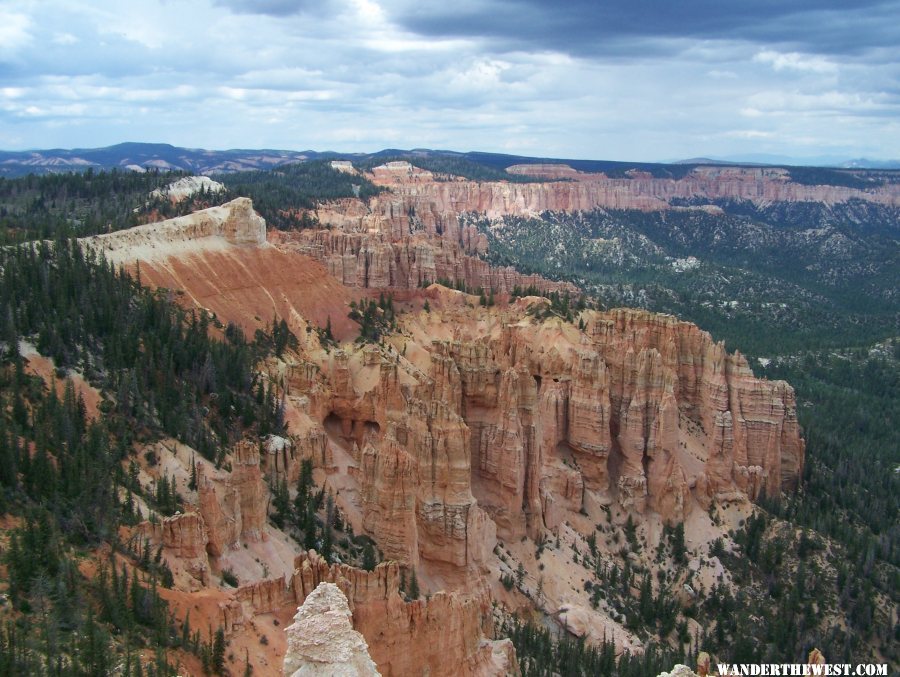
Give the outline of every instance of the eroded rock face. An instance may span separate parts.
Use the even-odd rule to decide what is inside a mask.
[[[856,199],[891,205],[900,204],[900,190],[897,185],[874,186],[865,190],[840,186],[808,185],[792,181],[788,170],[775,167],[763,168],[703,166],[693,169],[680,179],[656,178],[645,172],[633,171],[628,178],[610,178],[604,174],[575,172],[565,165],[531,165],[512,169],[513,173],[567,180],[536,183],[480,182],[468,181],[434,181],[420,174],[414,176],[398,172],[374,173],[375,182],[392,188],[391,196],[379,196],[378,208],[384,212],[388,203],[407,204],[407,212],[425,221],[450,213],[477,212],[492,217],[507,214],[534,214],[546,211],[577,211],[605,207],[619,209],[655,210],[668,208],[670,200],[698,198],[747,200],[759,204],[781,201],[836,203]]]
[[[628,512],[657,512],[668,523],[680,522],[695,504],[707,508],[711,502],[771,496],[796,487],[805,460],[793,392],[786,383],[756,380],[742,355],[731,355],[695,326],[661,315],[639,311],[583,312],[584,330],[556,318],[540,322],[527,318],[524,308],[541,300],[530,298],[503,310],[487,311],[452,302],[404,321],[405,334],[425,349],[410,361],[390,351],[357,359],[344,355],[323,365],[321,376],[336,385],[331,405],[346,420],[373,420],[385,433],[369,438],[359,453],[360,501],[365,527],[392,556],[410,565],[420,563],[446,584],[459,588],[478,575],[493,543],[495,529],[506,540],[554,528],[573,514],[615,501]]]
[[[428,299],[433,310],[400,314],[400,329],[381,344],[324,349],[312,332],[300,332],[298,353],[264,364],[267,376],[286,390],[288,436],[242,442],[231,451],[231,474],[200,468],[197,479],[197,517],[153,531],[151,536],[179,557],[197,556],[217,557],[238,544],[266,540],[267,477],[294,486],[303,458],[313,461],[319,483],[326,477],[354,531],[374,537],[389,563],[367,572],[302,553],[287,576],[248,582],[222,602],[218,610],[225,628],[246,628],[257,614],[277,613],[303,602],[321,582],[333,583],[347,595],[355,628],[365,637],[381,674],[477,675],[516,672],[509,643],[491,641],[490,595],[484,582],[498,534],[507,541],[559,528],[579,514],[596,523],[600,509],[616,504],[630,514],[654,512],[670,523],[681,521],[695,506],[774,494],[797,487],[805,450],[799,434],[793,390],[786,383],[755,380],[744,357],[729,354],[700,329],[667,316],[628,310],[581,313],[582,328],[555,317],[538,321],[527,309],[545,302],[534,297],[481,309],[476,298],[435,285],[408,296]],[[264,251],[304,264],[294,273],[310,282],[284,306],[295,327],[307,326],[299,310],[306,295],[339,296],[347,291],[307,256],[270,246],[246,247],[231,242],[255,218],[237,209],[240,219],[231,236],[209,235],[197,218],[192,236],[204,240],[202,256],[180,257],[173,248],[164,259],[142,258],[149,239],[140,234],[106,242],[122,261],[141,261],[143,279],[183,281],[187,298],[225,310],[255,289],[279,309],[293,287],[270,285],[272,257],[247,265]],[[366,234],[347,245],[355,263],[342,270],[365,270],[364,286],[417,285],[444,241],[461,252],[477,251],[477,241],[437,207],[427,215],[417,211],[415,227],[442,234],[404,263],[414,239],[393,232]],[[404,601],[399,592],[401,572],[418,571],[423,589],[435,593],[427,600]],[[227,287],[210,288],[216,261],[233,261]],[[387,228],[403,222],[404,197],[393,196]],[[432,178],[413,172],[406,180],[427,193]],[[334,256],[351,239],[333,233]],[[253,316],[253,304],[247,303],[238,320]],[[373,251],[375,243],[390,242],[390,251]],[[223,242],[222,258],[210,255]]]
[[[259,444],[250,440],[245,440],[238,443],[232,451],[232,470],[226,481],[216,481],[207,476],[202,466],[198,466],[198,478],[199,512],[207,526],[209,535],[207,549],[211,556],[220,556],[230,547],[236,547],[240,541],[257,541],[266,539],[267,509],[269,493],[260,469]]]
[[[605,208],[649,211],[695,209],[721,215],[722,209],[712,203],[686,207],[675,201],[732,200],[747,201],[762,206],[777,202],[817,202],[829,205],[855,200],[900,206],[900,184],[875,185],[865,189],[796,183],[784,168],[696,167],[680,178],[655,178],[646,172],[630,171],[628,178],[611,178],[601,173],[582,173],[560,163],[510,166],[509,173],[535,177],[535,183],[477,182],[455,177],[439,177],[405,162],[377,166],[368,177],[389,190],[368,200],[343,199],[319,205],[310,213],[330,229],[270,234],[273,242],[289,246],[322,262],[336,279],[351,287],[381,289],[412,289],[437,280],[449,280],[472,289],[492,289],[498,293],[533,286],[543,293],[571,286],[535,276],[521,274],[510,268],[492,267],[478,257],[487,251],[487,237],[460,219],[462,214],[477,214],[495,220],[507,215],[530,216],[548,212],[574,212]]]
[[[237,198],[225,204],[161,222],[81,239],[83,245],[102,252],[111,263],[128,263],[134,260],[152,261],[169,256],[189,253],[197,249],[215,247],[215,240],[221,240],[221,246],[232,245],[265,246],[265,221],[254,211],[250,198]]]
[[[475,255],[486,250],[486,238],[470,226],[454,237],[455,231],[442,234],[433,233],[411,236],[401,229],[401,236],[392,240],[392,216],[372,219],[381,232],[344,232],[329,230],[318,230],[271,234],[271,241],[317,259],[327,267],[329,273],[343,284],[352,287],[379,289],[415,289],[439,280],[450,280],[471,289],[481,288],[499,293],[509,293],[516,287],[524,288],[533,287],[543,293],[562,290],[576,291],[570,283],[555,282],[537,275],[523,274],[510,267],[493,267]],[[347,228],[362,227],[350,223]]]
[[[362,635],[354,630],[350,621],[351,613],[345,596],[337,586],[327,582],[321,584],[310,594],[299,608],[292,624],[286,629],[288,644],[284,662],[283,675],[293,677],[370,677],[380,675],[368,652],[366,642]]]
[[[173,202],[180,202],[195,194],[205,191],[209,193],[218,193],[226,190],[224,185],[206,176],[186,176],[161,188],[156,189],[150,193],[150,197],[161,198],[167,199]]]
[[[350,296],[348,290],[327,274],[325,268],[307,256],[267,245],[265,220],[255,212],[249,199],[239,198],[224,205],[196,212],[190,215],[126,230],[80,239],[83,247],[103,254],[112,263],[126,267],[134,274],[140,273],[142,284],[184,292],[175,299],[188,307],[205,309],[225,324],[232,322],[242,327],[247,337],[270,325],[273,318],[285,319],[294,333],[302,339],[307,337],[306,328],[311,325],[324,326],[330,321],[336,336],[342,338],[356,326],[347,318]]]
[[[203,518],[195,512],[189,512],[184,514],[179,513],[172,516],[163,518],[161,522],[153,523],[148,522],[142,523],[141,532],[155,542],[160,544],[175,556],[184,559],[190,559],[205,558],[208,539],[208,532]]]
[[[353,626],[365,637],[380,672],[386,677],[425,674],[435,677],[518,675],[514,649],[508,640],[487,640],[492,634],[489,591],[480,585],[468,593],[438,592],[426,600],[404,601],[399,593],[400,569],[396,563],[381,564],[371,573],[343,565],[329,565],[312,550],[299,556],[291,587],[296,602],[301,603],[324,582],[334,583],[346,595],[353,613]]]
[[[199,584],[206,586],[209,582],[210,565],[207,552],[209,537],[208,530],[202,516],[194,511],[183,514],[179,513],[155,523],[143,522],[137,527],[137,533],[151,548],[162,547],[162,555],[169,564],[174,573],[182,569]]]

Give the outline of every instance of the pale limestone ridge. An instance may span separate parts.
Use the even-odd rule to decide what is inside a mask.
[[[323,582],[311,593],[299,608],[292,625],[286,629],[288,643],[284,661],[283,674],[287,677],[360,677],[381,676],[369,654],[365,638],[351,626],[351,614],[346,596],[337,586],[331,583]]]
[[[210,193],[217,193],[224,192],[226,189],[224,185],[206,176],[187,176],[165,186],[156,189],[150,193],[150,198],[165,198],[175,202],[179,202],[205,190]]]
[[[82,246],[104,253],[107,260],[114,264],[125,264],[137,261],[151,261],[203,251],[224,250],[233,245],[267,246],[265,220],[255,212],[250,199],[241,197],[222,205],[160,222],[81,239]]]
[[[330,163],[331,168],[343,173],[354,175],[358,175],[359,173],[353,166],[351,161],[335,160]]]

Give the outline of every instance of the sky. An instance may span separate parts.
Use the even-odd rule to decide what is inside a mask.
[[[428,148],[574,158],[661,161],[697,157],[733,157],[764,153],[795,157],[900,158],[900,0],[569,0],[563,3],[534,0],[189,0],[0,0],[0,149],[101,147],[125,141],[163,142],[194,148],[266,148],[370,153],[385,148]]]

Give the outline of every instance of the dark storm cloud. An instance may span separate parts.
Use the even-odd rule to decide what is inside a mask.
[[[661,2],[657,0],[571,0],[563,4],[545,2],[541,0],[492,0],[435,11],[411,5],[396,9],[395,19],[408,30],[434,37],[477,37],[495,40],[501,49],[546,49],[584,57],[610,55],[634,56],[678,50],[678,40],[727,40],[780,45],[809,52],[832,54],[854,54],[876,47],[894,47],[900,43],[900,3],[896,0],[821,0],[734,2],[719,0],[693,0]]]
[[[551,4],[534,0],[457,0],[441,5],[414,0],[201,0],[191,3],[44,0],[0,4],[0,148],[85,147],[152,138],[187,146],[317,148],[353,151],[414,146],[490,150],[532,155],[642,160],[748,153],[900,157],[900,0],[762,0],[574,1]]]

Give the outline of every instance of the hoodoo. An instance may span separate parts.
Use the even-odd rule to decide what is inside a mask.
[[[294,292],[288,281],[314,272],[314,285],[329,290],[333,322],[348,313],[350,288],[364,286],[412,287],[420,272],[372,284],[374,266],[365,262],[369,283],[333,277],[283,233],[268,243],[248,200],[236,200],[218,209],[85,241],[121,263],[139,267],[143,281],[179,290],[182,303],[207,308],[249,330],[283,316],[300,331],[292,354],[265,367],[285,393],[282,406],[289,434],[263,443],[243,441],[230,450],[227,474],[198,464],[195,513],[145,531],[176,569],[190,574],[193,587],[209,584],[209,571],[245,561],[236,554],[249,545],[270,572],[281,572],[286,578],[244,583],[228,604],[232,628],[244,627],[260,614],[280,613],[307,598],[319,582],[335,583],[348,594],[354,627],[362,634],[382,675],[400,675],[427,669],[433,675],[450,674],[440,656],[454,656],[453,674],[492,674],[515,667],[511,645],[488,640],[495,632],[489,603],[498,590],[491,579],[507,567],[503,543],[542,542],[556,533],[583,540],[613,513],[675,526],[715,504],[742,503],[796,487],[805,461],[793,392],[786,383],[756,380],[742,356],[729,354],[697,327],[668,316],[633,310],[581,310],[571,322],[548,311],[548,300],[531,296],[490,308],[472,303],[467,295],[435,285],[416,293],[431,304],[429,313],[411,308],[396,318],[396,330],[377,345],[344,344],[333,349],[307,330],[310,288]],[[313,552],[289,560],[283,534],[266,522],[271,488],[281,481],[296,483],[305,459],[354,532],[370,536],[392,568],[382,565],[370,574],[327,563]],[[557,583],[547,580],[542,602],[594,637],[594,624],[615,622],[592,611],[586,597],[562,595]],[[404,601],[400,579],[415,575],[432,599]],[[316,603],[298,613],[298,624],[314,629]],[[300,631],[289,633],[289,651],[299,651]],[[534,561],[525,572],[539,578]],[[416,265],[430,259],[419,249]],[[277,266],[291,261],[290,276]],[[356,254],[342,259],[361,265]]]

